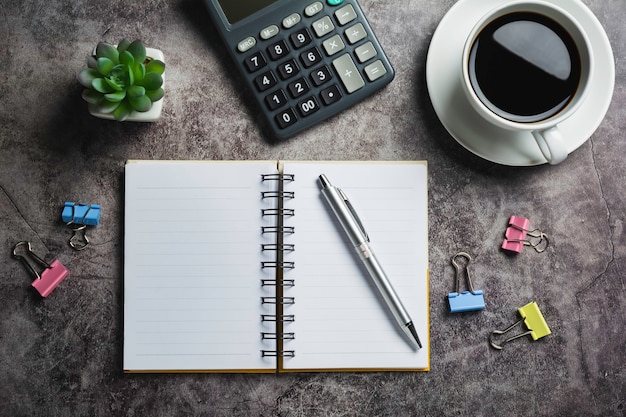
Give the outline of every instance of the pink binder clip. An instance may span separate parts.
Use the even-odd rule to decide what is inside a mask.
[[[33,253],[30,242],[23,241],[16,244],[13,251],[13,256],[23,262],[36,277],[31,285],[39,292],[42,297],[47,297],[69,274],[68,270],[57,260],[49,264]],[[44,268],[40,274],[31,262],[39,266]],[[26,246],[23,254],[18,254],[18,249],[23,246]],[[30,258],[30,263],[28,258]]]
[[[512,215],[509,220],[509,225],[505,232],[505,238],[501,247],[505,250],[517,253],[521,253],[524,246],[531,246],[538,253],[544,252],[549,243],[547,236],[539,229],[530,230],[530,221],[526,218]]]

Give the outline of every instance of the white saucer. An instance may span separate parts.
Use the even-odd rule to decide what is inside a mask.
[[[461,75],[460,64],[464,43],[470,31],[479,18],[493,8],[508,0],[459,0],[448,12],[440,22],[432,38],[427,58],[426,75],[429,93],[434,109],[445,128],[461,145],[473,153],[487,160],[504,165],[519,166],[529,166],[547,163],[530,132],[508,131],[492,125],[487,122],[472,109],[461,88]],[[591,90],[577,113],[559,125],[563,135],[569,141],[568,154],[580,147],[595,131],[605,116],[612,98],[615,78],[615,66],[612,50],[606,33],[594,14],[579,0],[569,1],[566,9],[585,29],[592,45],[595,57],[595,64]],[[562,7],[564,2],[557,0],[546,0]]]

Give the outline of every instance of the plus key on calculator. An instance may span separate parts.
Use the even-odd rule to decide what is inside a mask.
[[[204,0],[223,41],[243,78],[252,92],[273,136],[280,139],[286,139],[336,114],[369,96],[392,81],[395,73],[366,18],[357,0]]]

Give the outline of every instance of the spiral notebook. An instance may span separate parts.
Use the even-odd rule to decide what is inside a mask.
[[[430,369],[427,192],[427,164],[423,162],[176,161],[128,161],[125,170],[124,323],[124,372],[239,372],[424,371]],[[322,172],[348,195],[369,235],[372,248],[409,313],[424,347],[414,351],[380,298],[368,274],[321,195],[318,178]]]

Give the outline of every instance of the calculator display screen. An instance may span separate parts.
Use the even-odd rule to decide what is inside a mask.
[[[233,24],[247,17],[269,5],[277,1],[278,0],[218,0],[219,4],[227,19],[232,24]]]

